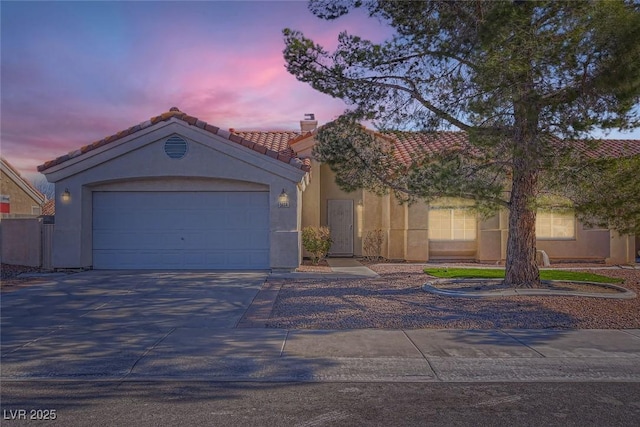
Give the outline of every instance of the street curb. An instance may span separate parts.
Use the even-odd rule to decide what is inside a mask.
[[[620,292],[615,294],[555,290],[543,289],[527,289],[529,288],[489,291],[477,291],[471,292],[437,288],[435,285],[443,283],[471,283],[481,281],[496,281],[492,279],[440,279],[428,282],[422,286],[422,289],[427,292],[442,296],[480,298],[510,297],[517,296],[570,296],[613,299],[632,299],[637,297],[636,293],[623,287],[612,284],[604,283],[580,281],[571,281],[571,282],[614,289]],[[559,281],[545,281],[550,283],[559,282],[568,282],[565,280]]]

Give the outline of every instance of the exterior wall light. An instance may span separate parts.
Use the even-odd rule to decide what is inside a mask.
[[[289,208],[289,197],[284,188],[278,197],[278,207],[281,208]]]
[[[68,188],[65,188],[65,191],[62,193],[61,197],[61,201],[64,203],[69,203],[71,200],[71,194]]]

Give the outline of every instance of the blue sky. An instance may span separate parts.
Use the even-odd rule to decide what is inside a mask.
[[[284,67],[282,29],[288,27],[301,30],[315,41],[330,49],[335,46],[338,33],[345,30],[379,42],[390,31],[362,11],[333,21],[324,21],[313,16],[302,1],[102,2],[20,2],[2,1],[0,5],[1,31],[1,111],[2,155],[25,175],[33,175],[37,165],[138,123],[176,106],[187,113],[220,127],[242,129],[295,129],[305,113],[314,113],[321,123],[332,120],[347,108],[344,103],[317,92],[287,73]],[[640,129],[630,134],[608,136],[640,139]]]

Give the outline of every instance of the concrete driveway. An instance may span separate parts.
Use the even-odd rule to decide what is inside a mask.
[[[178,329],[183,343],[176,343],[176,349],[185,346],[185,352],[192,352],[196,336],[208,336],[207,342],[220,343],[210,336],[234,328],[266,280],[267,272],[169,272],[89,271],[80,273],[55,277],[42,283],[2,294],[1,307],[1,332],[2,378],[92,376],[125,376],[153,348]]]

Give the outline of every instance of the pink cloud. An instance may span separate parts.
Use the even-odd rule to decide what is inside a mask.
[[[306,11],[306,4],[280,2],[260,4],[201,3],[119,3],[92,5],[35,4],[27,10],[4,8],[3,20],[2,37],[21,49],[3,49],[2,54],[2,153],[20,170],[31,173],[39,164],[129,127],[176,106],[188,113],[218,126],[257,129],[295,129],[305,113],[315,113],[322,124],[338,115],[346,108],[343,103],[315,91],[286,72],[282,52],[284,46],[281,31],[284,27],[299,28],[315,40],[332,47],[340,30],[378,34],[379,25],[371,20],[354,15],[330,22],[319,20]],[[108,14],[108,27],[101,18],[103,12]],[[29,19],[19,24],[23,12]]]

